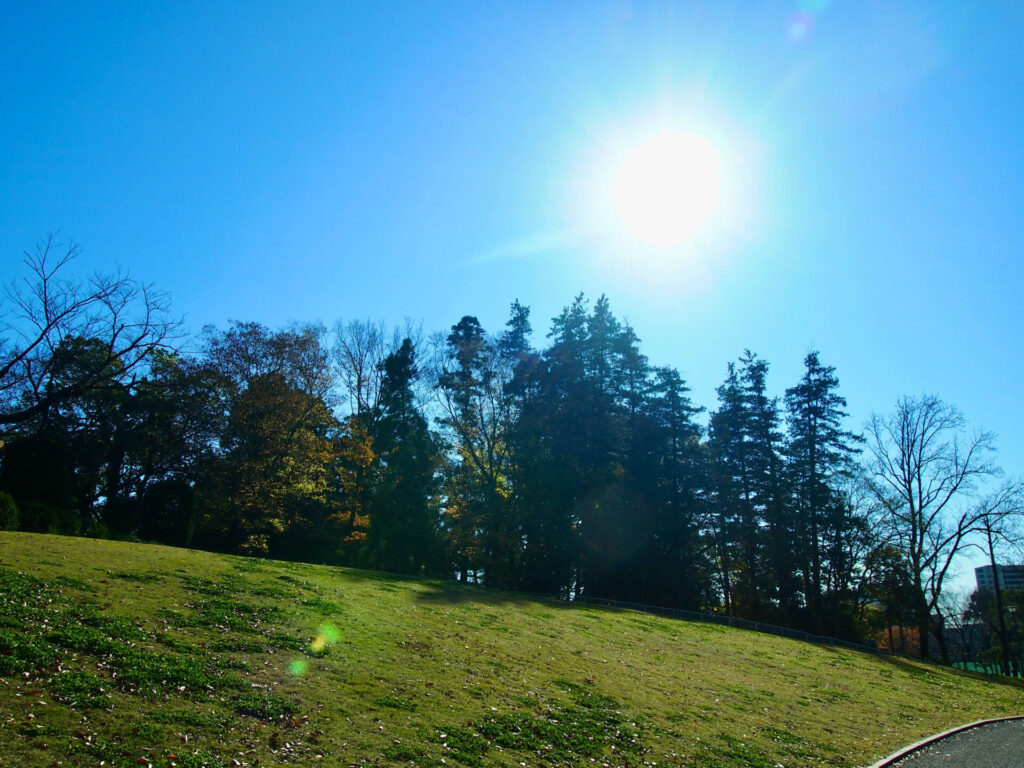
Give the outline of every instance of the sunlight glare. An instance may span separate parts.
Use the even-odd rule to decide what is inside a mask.
[[[668,247],[680,244],[705,225],[717,211],[719,194],[719,161],[717,152],[710,142],[697,135],[665,132],[646,141],[626,152],[613,182],[612,201],[621,223],[632,236],[641,241],[657,246]]]

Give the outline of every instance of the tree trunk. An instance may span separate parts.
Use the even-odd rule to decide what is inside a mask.
[[[915,618],[919,636],[919,642],[920,658],[928,660],[931,656],[930,647],[931,620],[928,602],[922,585],[918,576],[915,586]],[[914,569],[920,575],[920,568]]]
[[[1011,672],[1009,654],[1009,650],[1002,599],[1002,590],[999,583],[999,578],[994,551],[990,521],[986,518],[985,524],[988,547],[993,576],[993,586],[997,612],[1003,673],[1009,676]]]

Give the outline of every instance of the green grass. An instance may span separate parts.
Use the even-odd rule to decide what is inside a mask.
[[[462,766],[673,766],[737,768],[864,765],[927,734],[984,717],[1024,713],[1022,684],[900,659],[808,644],[767,635],[594,607],[574,607],[524,596],[351,570],[232,557],[149,545],[0,532],[0,763],[35,768],[47,766],[154,766],[158,768],[295,765]]]

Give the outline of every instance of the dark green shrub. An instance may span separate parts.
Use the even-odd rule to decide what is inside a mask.
[[[0,492],[0,530],[8,530],[13,531],[19,529],[19,514],[17,506],[13,497],[9,494],[5,492]]]
[[[19,506],[19,524],[21,530],[62,535],[78,535],[81,531],[81,522],[77,514],[73,511],[41,502],[23,500]]]
[[[90,538],[101,539],[109,539],[113,538],[112,534],[108,526],[99,520],[92,520],[89,524],[85,531],[85,535]]]

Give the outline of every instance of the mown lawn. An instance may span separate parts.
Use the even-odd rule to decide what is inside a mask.
[[[359,765],[480,766],[628,765],[757,767],[862,766],[921,736],[984,717],[1024,713],[1024,688],[1016,684],[911,661],[819,646],[727,628],[594,607],[572,607],[529,597],[350,570],[209,554],[158,546],[0,532],[0,766],[183,766]]]

